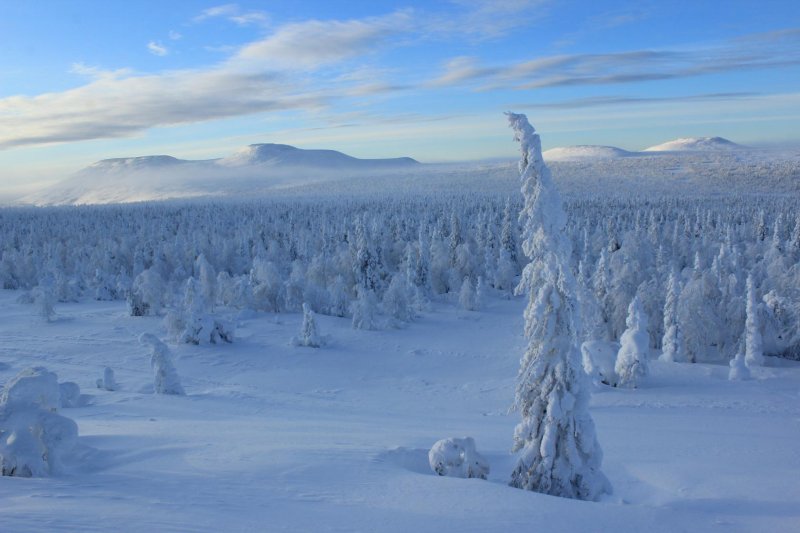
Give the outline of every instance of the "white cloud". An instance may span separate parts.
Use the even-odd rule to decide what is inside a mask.
[[[170,30],[168,33],[168,38],[171,40],[176,41],[182,39],[183,35],[180,33],[174,30]]]
[[[410,28],[411,18],[407,12],[396,12],[388,16],[346,21],[322,21],[314,20],[286,25],[265,39],[252,43],[242,48],[231,61],[231,65],[256,65],[292,69],[311,69],[338,62],[372,51],[389,37]]]
[[[159,42],[154,41],[150,41],[147,45],[148,50],[153,54],[157,56],[166,56],[169,51],[164,45]]]
[[[200,22],[214,18],[223,18],[241,26],[254,25],[260,25],[265,26],[269,24],[270,20],[268,15],[262,11],[243,11],[238,4],[230,3],[216,6],[203,10],[200,15],[193,18],[193,22]]]

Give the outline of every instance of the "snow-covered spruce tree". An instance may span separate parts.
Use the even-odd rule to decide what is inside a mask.
[[[509,113],[508,120],[521,146],[522,157],[519,165],[524,203],[520,218],[523,223],[523,251],[531,261],[525,268],[518,290],[528,290],[529,300],[525,313],[525,335],[529,344],[522,359],[516,387],[515,406],[521,413],[522,421],[515,429],[513,451],[520,451],[510,484],[515,487],[563,497],[591,500],[611,491],[611,485],[601,470],[602,452],[596,438],[594,424],[588,409],[589,398],[588,379],[582,367],[577,335],[580,329],[577,308],[575,281],[570,269],[571,245],[565,230],[566,218],[559,194],[542,159],[540,139],[524,115]]]
[[[322,346],[323,342],[317,331],[316,323],[314,314],[310,307],[305,303],[302,304],[303,314],[303,320],[299,336],[292,338],[292,345],[299,346],[318,348]]]
[[[745,362],[745,344],[743,339],[740,340],[736,354],[729,364],[730,368],[729,373],[729,380],[748,380],[751,376],[750,371]]]
[[[628,315],[626,321],[627,328],[623,333],[620,340],[620,346],[615,365],[615,371],[618,377],[617,386],[636,388],[641,380],[648,374],[648,355],[649,349],[648,318],[641,305],[638,295],[633,298],[628,308]]]
[[[138,316],[157,315],[161,312],[164,292],[164,281],[155,269],[150,268],[143,271],[136,276],[128,296],[128,303],[131,316]]]
[[[55,300],[54,283],[54,278],[50,275],[45,275],[40,281],[37,287],[32,290],[32,296],[35,304],[36,314],[47,322],[52,321],[55,315],[54,304]]]
[[[763,345],[760,327],[760,323],[754,285],[752,275],[748,275],[747,282],[747,298],[746,313],[745,336],[745,361],[748,367],[759,366],[763,366]]]
[[[469,311],[474,311],[478,310],[477,295],[475,290],[469,277],[464,277],[459,293],[459,302],[462,308]]]
[[[172,363],[170,353],[168,347],[153,334],[145,333],[139,337],[139,341],[142,346],[149,346],[151,349],[151,356],[150,360],[151,366],[154,372],[154,390],[157,394],[180,395],[185,395],[176,370]]]
[[[682,360],[679,353],[680,346],[678,326],[677,325],[677,308],[680,289],[676,272],[674,270],[670,272],[667,284],[666,295],[664,307],[664,334],[662,340],[662,352],[658,359],[667,362],[674,362]]]
[[[372,290],[357,286],[357,299],[353,301],[351,305],[352,313],[352,325],[353,329],[373,330],[377,329],[377,298]]]

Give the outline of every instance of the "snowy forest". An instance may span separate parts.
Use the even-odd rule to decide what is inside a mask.
[[[479,309],[488,289],[512,297],[526,259],[520,247],[520,201],[488,193],[479,197],[441,194],[434,197],[404,196],[356,200],[304,199],[234,203],[195,202],[135,205],[5,209],[0,215],[3,233],[0,281],[5,289],[24,289],[19,299],[37,303],[40,312],[51,313],[54,304],[87,300],[127,300],[131,315],[184,315],[198,309],[211,316],[219,307],[297,314],[305,303],[317,314],[352,318],[355,328],[401,327],[428,308],[430,301],[452,302],[470,310]],[[734,196],[727,198],[659,198],[575,200],[566,203],[567,232],[572,243],[571,267],[578,282],[583,321],[582,340],[618,341],[625,330],[629,304],[637,294],[649,319],[649,347],[658,351],[672,335],[671,358],[685,362],[725,362],[735,357],[745,329],[748,277],[752,278],[757,317],[765,354],[800,359],[800,219],[792,198]],[[195,341],[212,339],[207,332]],[[676,326],[666,338],[665,327]]]

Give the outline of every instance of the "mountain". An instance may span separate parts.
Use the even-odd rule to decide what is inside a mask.
[[[334,150],[306,150],[283,144],[253,144],[238,151],[229,157],[213,160],[184,160],[165,155],[107,159],[96,162],[58,183],[21,199],[20,203],[46,205],[117,203],[199,197],[263,194],[275,189],[296,186],[303,186],[350,177],[375,176],[379,173],[390,173],[424,166],[411,158],[375,159],[359,159]]]
[[[637,154],[613,146],[591,145],[578,145],[574,146],[559,147],[548,150],[543,153],[543,156],[546,161],[567,161],[589,159],[603,159],[633,156]]]
[[[218,164],[226,166],[265,165],[284,167],[298,167],[334,169],[382,168],[391,168],[418,165],[417,161],[408,157],[385,159],[359,159],[334,150],[308,149],[301,149],[290,145],[267,143],[250,145],[238,151],[231,156],[218,160]]]
[[[675,152],[698,151],[717,151],[728,152],[738,150],[745,150],[748,148],[721,137],[690,137],[688,138],[680,138],[647,148],[643,151],[648,152],[657,152],[670,151]]]

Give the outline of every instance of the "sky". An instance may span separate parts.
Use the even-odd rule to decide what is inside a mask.
[[[578,144],[602,144],[637,150],[681,136],[722,136],[743,144],[800,144],[800,1],[684,1],[482,0],[420,1],[356,0],[253,1],[137,0],[110,2],[103,0],[0,0],[0,192],[31,190],[62,179],[90,163],[105,158],[161,154],[190,159],[221,158],[250,143],[271,142],[339,150],[358,157],[410,157],[429,162],[515,157],[516,148],[502,112],[524,112],[540,133],[544,148]]]

